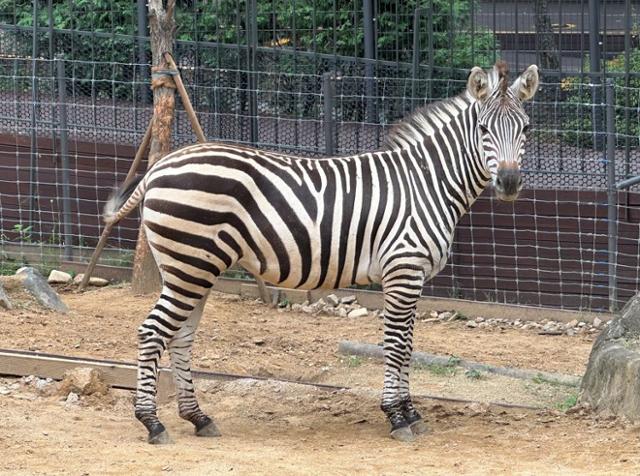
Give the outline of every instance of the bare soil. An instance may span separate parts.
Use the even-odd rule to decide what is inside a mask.
[[[389,440],[387,422],[378,407],[383,365],[378,361],[337,355],[337,343],[344,339],[373,343],[382,340],[381,320],[371,317],[352,319],[283,312],[233,296],[215,294],[209,299],[194,349],[194,368],[350,386],[351,390],[330,392],[303,385],[269,381],[197,382],[202,407],[216,419],[224,437],[204,440],[193,436],[191,426],[177,417],[174,401],[163,405],[159,412],[176,444],[159,449],[146,444],[143,428],[132,418],[131,393],[114,390],[105,398],[82,397],[78,404],[65,404],[59,395],[41,392],[12,378],[0,381],[0,407],[0,473],[23,474],[152,474],[162,472],[185,474],[355,474],[639,474],[640,463],[640,433],[635,425],[588,416],[567,415],[555,409],[576,397],[576,388],[484,375],[479,379],[468,378],[461,369],[415,368],[412,374],[413,394],[452,397],[488,402],[503,402],[544,407],[540,410],[510,409],[444,402],[422,397],[416,399],[432,431],[409,445]],[[13,311],[0,313],[3,328],[0,347],[133,361],[136,355],[136,329],[156,300],[153,296],[133,296],[126,285],[63,295],[72,312],[65,316],[43,311],[25,301]],[[415,349],[494,364],[580,375],[584,370],[594,336],[542,336],[531,330],[499,329],[471,329],[458,322],[439,324],[418,322],[416,330]]]

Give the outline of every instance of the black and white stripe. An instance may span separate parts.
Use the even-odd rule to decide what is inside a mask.
[[[460,96],[419,109],[394,128],[384,150],[345,158],[317,159],[300,158],[233,145],[210,143],[183,148],[167,156],[140,179],[135,189],[130,183],[106,206],[105,219],[115,223],[143,201],[143,220],[151,248],[164,280],[159,301],[139,329],[139,366],[136,414],[150,432],[150,441],[162,442],[167,434],[157,417],[155,400],[158,359],[168,347],[177,383],[180,416],[194,423],[198,435],[217,435],[214,423],[198,408],[190,372],[191,350],[194,335],[208,293],[217,276],[236,262],[270,283],[289,288],[307,289],[344,287],[354,284],[381,283],[384,291],[384,328],[385,371],[382,407],[392,423],[392,434],[399,439],[408,439],[425,428],[410,400],[408,375],[416,303],[425,282],[445,266],[456,224],[490,181],[501,199],[514,200],[521,187],[519,168],[528,120],[521,103],[534,95],[538,82],[537,68],[533,65],[509,87],[505,65],[497,64],[489,74],[476,67],[471,72],[466,91]]]

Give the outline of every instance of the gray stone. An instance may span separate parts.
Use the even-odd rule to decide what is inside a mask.
[[[437,319],[439,317],[439,313],[436,311],[431,311],[429,314],[431,318]]]
[[[593,327],[597,328],[596,329],[600,327],[603,321],[597,317],[595,317],[593,321]]]
[[[61,300],[59,296],[51,287],[44,278],[35,268],[29,267],[24,267],[15,274],[22,279],[23,287],[43,306],[57,312],[64,313],[68,313],[68,308],[65,303]]]
[[[302,306],[301,311],[305,313],[310,314],[314,312],[315,312],[315,308],[311,306],[307,305],[306,306]]]
[[[107,286],[110,282],[106,279],[98,277],[91,277],[89,280],[88,284],[92,286],[101,287]]]
[[[578,325],[578,321],[579,320],[575,319],[565,324],[565,329],[567,329],[575,327]]]
[[[337,309],[337,315],[340,317],[347,317],[348,315],[348,311],[343,307]]]
[[[329,305],[334,306],[334,307],[339,305],[340,304],[340,300],[335,294],[331,294],[325,297],[326,301]]]
[[[368,311],[366,308],[362,307],[358,309],[355,309],[349,312],[348,315],[349,318],[353,318],[364,317],[368,315]]]
[[[439,314],[438,317],[441,320],[450,320],[454,313],[449,311],[444,311]]]
[[[4,308],[5,309],[10,310],[12,309],[12,305],[7,295],[1,282],[0,283],[0,308]]]
[[[474,328],[478,327],[478,323],[472,320],[470,320],[466,322],[466,327],[473,328]]]
[[[73,392],[70,392],[67,397],[65,401],[65,406],[70,406],[78,403],[79,401],[79,395]]]
[[[357,299],[355,295],[350,295],[341,298],[340,301],[343,304],[351,304],[355,303]]]
[[[484,322],[486,320],[482,317],[479,316],[475,318],[475,322],[480,323]]]
[[[64,284],[68,283],[72,280],[72,276],[68,273],[54,269],[50,273],[47,280],[48,284]]]
[[[581,391],[579,399],[580,404],[589,404],[595,413],[625,417],[634,422],[640,421],[640,293],[630,299],[619,315],[615,316],[594,341],[586,372],[582,380]]]
[[[101,287],[107,286],[109,283],[109,281],[103,278],[93,276],[89,278],[88,285],[92,286]],[[84,273],[79,273],[81,274],[76,275],[74,279],[73,280],[74,284],[78,285],[80,284],[84,277]]]

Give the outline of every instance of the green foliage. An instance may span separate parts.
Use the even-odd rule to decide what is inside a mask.
[[[561,88],[566,94],[565,103],[569,109],[562,124],[562,140],[574,147],[594,147],[593,121],[592,110],[590,106],[593,102],[593,88],[586,86],[579,77],[568,77],[562,81]],[[618,134],[631,136],[632,147],[637,147],[640,134],[640,95],[637,94],[637,90],[640,86],[640,78],[632,75],[627,89],[624,77],[615,78],[615,127]],[[625,54],[623,53],[604,63],[607,72],[621,73],[640,70],[640,49],[636,48],[630,51],[628,67],[625,61]],[[585,58],[585,71],[589,71],[589,60]],[[616,146],[621,147],[625,145],[623,140],[619,140]],[[601,116],[604,120],[606,112],[601,108]],[[603,87],[602,91],[603,99],[605,93]],[[588,83],[588,78],[583,82]]]
[[[578,393],[577,392],[571,394],[564,399],[564,400],[560,402],[555,405],[556,409],[565,412],[576,405],[578,400]]]
[[[485,375],[480,372],[480,371],[473,369],[468,369],[470,370],[466,370],[464,375],[468,378],[474,380],[479,380],[485,378]]]
[[[353,355],[347,358],[345,362],[348,368],[356,368],[362,365],[363,361],[364,361],[362,357]]]
[[[427,18],[432,7],[434,66],[466,69],[475,64],[489,64],[494,60],[495,36],[486,30],[472,30],[472,13],[479,9],[477,0],[432,0],[426,3],[420,0],[410,0],[401,3],[396,0],[379,0],[376,21],[378,60],[411,62],[414,12],[417,7],[424,9],[419,27],[421,32],[421,50],[426,52],[429,41]],[[257,3],[258,44],[262,46],[276,46],[323,53],[362,57],[364,53],[364,30],[362,22],[362,3],[358,0],[274,0]],[[242,0],[220,0],[216,2],[200,2],[194,7],[191,2],[178,2],[176,11],[177,39],[181,40],[247,44],[246,5]],[[115,34],[136,35],[136,4],[130,0],[53,0],[53,28]],[[136,45],[133,39],[100,38],[75,34],[72,39],[75,58],[104,61],[129,62],[134,59]],[[1,18],[13,17],[18,26],[32,26],[32,2],[28,0],[0,0]],[[40,0],[39,25],[48,26],[47,1]],[[43,33],[43,51],[46,51],[47,35]],[[205,62],[214,62],[214,57],[208,57]],[[283,54],[278,61],[287,57]]]
[[[445,377],[455,376],[457,373],[458,367],[461,361],[460,357],[454,356],[450,356],[448,360],[445,364],[425,364],[417,362],[413,364],[413,368],[417,370],[424,370],[428,371],[434,375]]]

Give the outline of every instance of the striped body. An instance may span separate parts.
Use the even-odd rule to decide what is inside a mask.
[[[180,415],[194,423],[198,432],[211,432],[213,423],[198,407],[190,374],[191,346],[206,297],[216,277],[236,263],[274,285],[300,289],[335,288],[357,284],[382,283],[385,303],[384,316],[385,383],[382,402],[396,436],[401,439],[422,429],[421,417],[410,401],[408,376],[416,304],[425,281],[436,275],[446,264],[456,224],[491,180],[499,197],[514,200],[521,187],[519,168],[527,122],[517,90],[506,89],[505,79],[497,68],[484,84],[472,72],[467,93],[417,111],[393,131],[384,150],[345,158],[313,159],[295,157],[238,146],[212,143],[190,146],[171,153],[141,178],[136,188],[128,186],[110,202],[105,213],[107,221],[118,221],[144,199],[142,217],[152,251],[163,277],[163,289],[159,301],[139,330],[140,351],[136,415],[150,431],[150,442],[166,432],[156,416],[155,389],[158,356],[168,347],[178,387]]]

